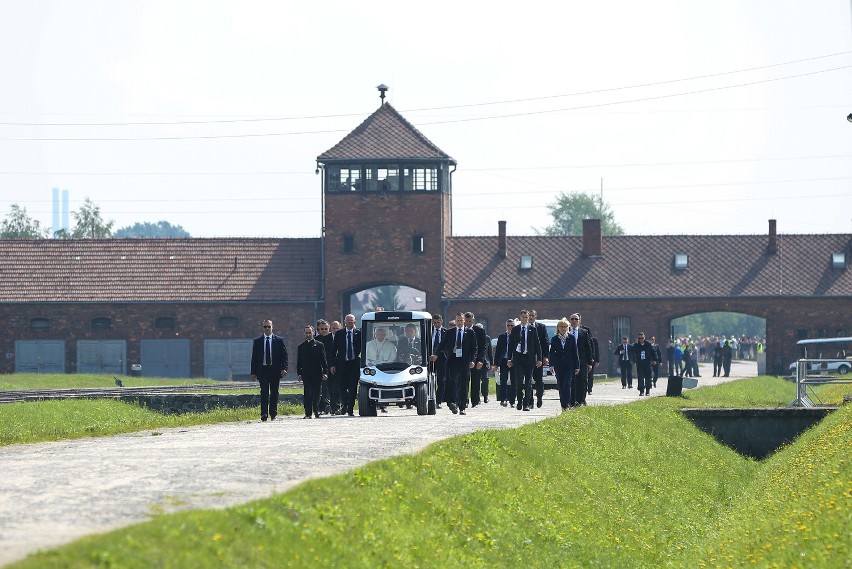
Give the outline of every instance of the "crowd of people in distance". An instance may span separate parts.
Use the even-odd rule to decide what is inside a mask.
[[[454,414],[466,415],[468,409],[489,402],[490,372],[494,374],[497,400],[501,406],[526,411],[543,405],[545,367],[549,366],[555,376],[562,411],[585,404],[594,387],[594,371],[601,361],[598,342],[589,328],[583,325],[579,312],[558,320],[555,334],[550,337],[546,326],[538,321],[536,310],[521,309],[518,318],[509,318],[494,344],[481,323],[477,323],[472,312],[456,313],[451,327],[444,327],[442,315],[432,316],[430,366],[436,377],[436,408],[446,407]],[[362,362],[362,336],[353,314],[347,314],[343,322],[321,320],[304,328],[304,341],[297,347],[297,376],[304,386],[305,419],[318,418],[324,414],[353,416]],[[758,337],[688,336],[669,340],[664,354],[654,337],[639,331],[634,342],[625,336],[613,352],[620,368],[622,389],[633,389],[634,373],[640,396],[648,396],[657,383],[661,369],[667,361],[669,375],[699,377],[699,362],[713,362],[713,376],[729,376],[732,359],[752,359],[764,350],[764,340]],[[263,320],[263,334],[253,341],[250,376],[259,382],[261,394],[261,421],[274,420],[277,414],[280,380],[288,374],[289,360],[283,338],[273,333],[272,320]],[[364,344],[365,365],[398,360],[420,361],[416,326],[411,325],[405,328],[405,336],[389,340],[385,328],[376,328],[374,337]]]

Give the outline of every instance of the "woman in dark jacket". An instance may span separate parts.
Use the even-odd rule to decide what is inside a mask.
[[[577,403],[573,400],[573,379],[579,368],[579,359],[575,337],[569,333],[569,321],[563,317],[557,324],[557,333],[551,340],[549,351],[549,362],[555,372],[559,389],[561,407],[564,411]]]

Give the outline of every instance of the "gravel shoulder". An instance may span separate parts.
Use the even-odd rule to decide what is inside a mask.
[[[542,407],[526,412],[500,406],[492,395],[490,402],[469,410],[466,416],[452,415],[445,405],[435,416],[418,417],[413,410],[393,408],[375,418],[324,417],[310,420],[290,416],[270,422],[253,421],[151,431],[102,438],[0,447],[0,565],[8,564],[38,550],[62,545],[87,535],[104,532],[150,519],[152,513],[205,508],[223,508],[283,492],[305,480],[346,472],[374,460],[416,452],[433,442],[483,429],[512,428],[557,415],[560,411],[557,392],[548,390]],[[622,404],[640,399],[636,390],[622,390],[619,381],[598,383],[588,401],[590,405]],[[757,375],[753,362],[736,362],[730,378],[712,378],[710,369],[702,369],[701,386]],[[665,395],[666,381],[662,378],[652,396]]]

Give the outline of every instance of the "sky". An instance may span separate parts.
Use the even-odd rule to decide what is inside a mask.
[[[321,230],[321,188],[315,160],[379,108],[378,84],[389,85],[387,100],[436,145],[459,162],[453,177],[453,234],[496,235],[498,220],[506,220],[508,235],[533,235],[551,223],[550,206],[562,191],[600,194],[626,234],[764,234],[774,218],[780,233],[852,233],[852,83],[852,18],[849,0],[670,0],[530,1],[519,3],[435,0],[426,3],[353,1],[0,0],[0,217],[16,203],[46,227],[52,226],[52,188],[68,191],[71,212],[91,198],[114,228],[163,220],[183,227],[194,237],[318,237]]]

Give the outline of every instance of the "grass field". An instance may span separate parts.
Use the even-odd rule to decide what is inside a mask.
[[[40,442],[96,436],[105,436],[161,428],[258,419],[259,407],[232,409],[219,409],[205,413],[191,413],[180,415],[166,415],[132,404],[110,399],[79,399],[75,400],[53,400],[0,405],[0,446],[12,444]],[[77,374],[15,374],[0,377],[0,390],[100,387],[115,387],[113,376]],[[166,378],[123,378],[126,387],[145,387],[167,385],[200,384],[216,385],[217,381],[195,379],[177,380]],[[279,404],[279,413],[283,415],[304,413],[302,406]],[[248,384],[246,390],[223,390],[223,394],[257,393],[259,389]],[[302,393],[301,389],[281,389],[282,394]]]
[[[685,406],[784,406],[792,397],[793,385],[777,378],[759,378],[691,391],[687,398],[657,398],[615,407],[586,407],[520,429],[480,432],[437,443],[417,454],[373,463],[343,475],[306,483],[284,494],[222,511],[194,511],[168,515],[28,558],[10,567],[394,567],[673,567],[779,567],[826,568],[849,567],[852,556],[852,466],[848,455],[852,444],[852,406],[844,406],[790,445],[763,461],[744,458],[697,429],[678,410]],[[841,401],[846,386],[832,386],[822,397]]]
[[[111,375],[93,374],[33,374],[17,373],[15,374],[0,375],[0,390],[52,389],[61,388],[99,388],[115,387],[115,377]],[[204,378],[179,379],[167,378],[151,378],[118,376],[126,387],[143,387],[177,385],[215,385],[218,381]]]

